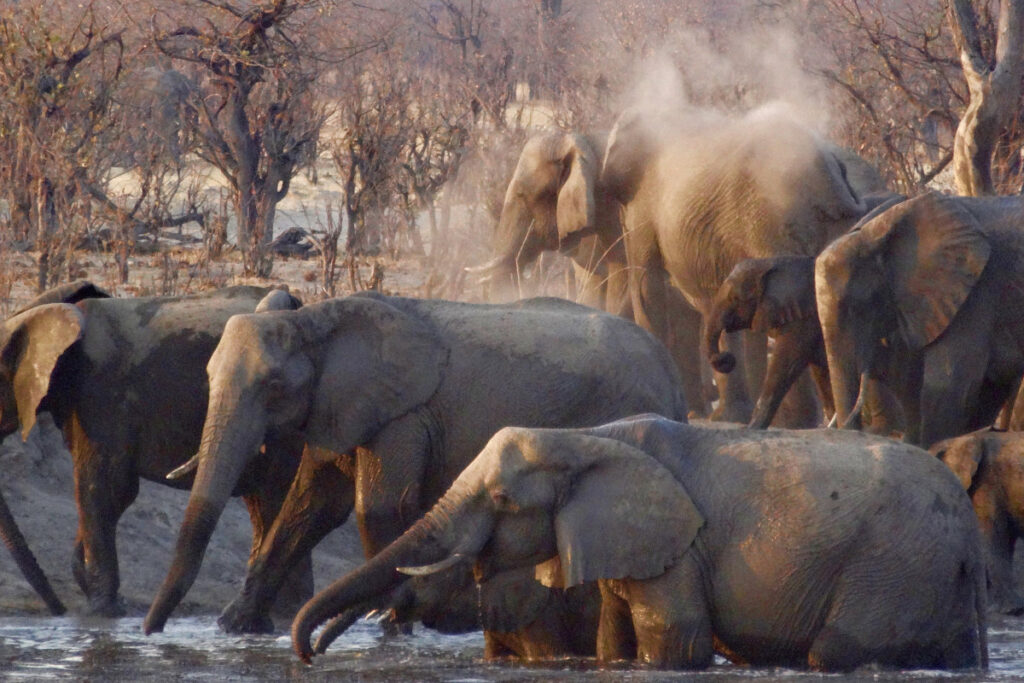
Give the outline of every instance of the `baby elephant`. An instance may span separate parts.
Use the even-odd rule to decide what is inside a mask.
[[[989,603],[992,608],[1006,614],[1024,615],[1024,600],[1015,588],[1012,561],[1016,541],[1024,529],[1024,433],[983,430],[937,442],[929,450],[952,469],[971,498],[980,526],[986,554]]]
[[[335,582],[303,607],[292,625],[293,645],[300,658],[309,661],[311,632],[388,573],[430,574],[462,562],[475,562],[478,579],[518,567],[539,565],[534,576],[543,583],[571,587],[596,580],[602,599],[596,646],[599,660],[635,659],[658,668],[708,667],[716,650],[733,661],[758,665],[806,666],[823,671],[847,671],[871,662],[894,667],[961,668],[987,665],[985,588],[980,535],[969,500],[950,471],[922,450],[887,439],[848,431],[760,431],[701,428],[646,415],[583,430],[503,428],[464,470],[439,502],[412,528],[359,569]]]
[[[721,333],[750,329],[767,333],[775,342],[760,393],[748,427],[763,430],[770,425],[787,393],[804,369],[809,367],[826,415],[834,415],[834,405],[825,350],[815,297],[814,274],[814,258],[806,256],[782,256],[745,260],[736,265],[717,292],[706,324],[705,337],[711,364],[718,372],[729,373],[736,364],[731,352],[718,350]],[[902,424],[900,407],[891,393],[872,379],[865,389],[863,420],[869,432],[887,434]]]

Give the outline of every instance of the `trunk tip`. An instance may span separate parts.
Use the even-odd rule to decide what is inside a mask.
[[[731,372],[736,367],[736,357],[730,352],[726,351],[726,352],[717,353],[712,355],[710,361],[713,368],[720,373],[727,374]]]

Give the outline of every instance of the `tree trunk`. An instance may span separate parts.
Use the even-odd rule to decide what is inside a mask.
[[[1015,111],[1019,102],[1024,40],[1024,0],[1001,0],[999,14],[994,66],[983,56],[977,28],[977,18],[970,0],[949,0],[947,12],[970,95],[970,101],[958,126],[954,140],[953,163],[957,193],[963,195],[976,196],[996,193],[991,171],[992,152]]]

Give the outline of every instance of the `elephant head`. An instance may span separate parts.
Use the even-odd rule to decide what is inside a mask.
[[[545,250],[569,251],[595,229],[595,182],[599,161],[592,145],[582,135],[570,133],[548,133],[530,139],[524,147],[506,193],[495,236],[494,259],[470,270],[488,275],[510,275],[533,261]]]
[[[437,390],[448,352],[426,325],[369,294],[322,302],[296,311],[274,311],[232,316],[207,367],[210,384],[208,412],[197,457],[197,471],[169,573],[154,600],[143,626],[147,634],[161,630],[166,620],[192,584],[217,521],[242,472],[269,434],[301,430],[306,442],[334,453],[346,453],[369,441],[384,425],[424,403]]]
[[[888,207],[831,244],[815,261],[815,292],[832,381],[838,423],[845,424],[852,412],[865,377],[885,362],[881,358],[896,348],[915,354],[940,336],[947,328],[978,281],[988,261],[991,248],[976,218],[953,198],[931,193]]]
[[[704,520],[683,487],[665,468],[647,454],[620,441],[564,430],[505,428],[496,433],[433,508],[405,534],[356,571],[338,580],[303,606],[292,625],[293,646],[301,659],[308,662],[313,655],[309,638],[315,628],[352,605],[407,579],[402,574],[429,575],[463,562],[476,562],[478,579],[537,564],[535,578],[546,585],[569,587],[601,579],[631,578],[644,579],[661,575],[688,550]],[[559,571],[551,572],[554,557]]]
[[[778,328],[792,321],[816,316],[813,283],[814,258],[810,257],[794,256],[744,260],[739,263],[731,272],[717,292],[706,322],[705,338],[712,366],[720,372],[729,372],[735,367],[735,359],[731,353],[718,351],[721,333],[750,329],[763,332]]]

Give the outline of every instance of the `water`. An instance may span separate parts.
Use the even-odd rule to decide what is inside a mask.
[[[961,674],[932,671],[904,672],[865,670],[846,677],[820,675],[783,669],[746,669],[720,662],[702,674],[653,672],[630,668],[598,671],[591,660],[562,660],[535,665],[484,662],[482,635],[443,636],[421,628],[412,635],[385,638],[374,623],[359,622],[308,668],[292,654],[289,636],[228,636],[219,631],[213,616],[171,619],[165,632],[146,638],[141,631],[141,619],[95,620],[72,617],[60,618],[24,617],[0,619],[0,678],[6,681],[68,680],[115,681],[179,680],[200,681],[309,681],[332,680],[361,681],[456,681],[462,683],[482,681],[627,681],[702,680],[712,682],[790,680],[796,682],[826,678],[859,681],[997,681],[1024,680],[1024,619],[994,618],[990,628],[990,671]]]

